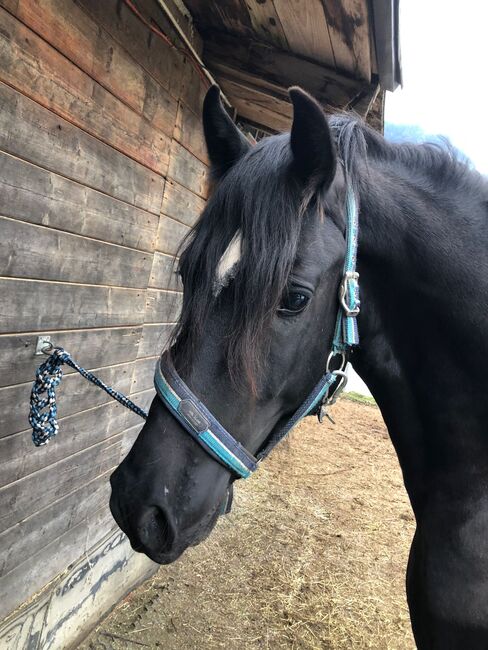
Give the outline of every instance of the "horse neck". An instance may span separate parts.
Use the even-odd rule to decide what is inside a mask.
[[[441,483],[448,476],[455,476],[461,466],[477,473],[483,458],[483,472],[488,458],[488,438],[485,434],[488,409],[486,373],[483,362],[488,356],[488,343],[484,336],[488,288],[486,190],[473,176],[472,191],[467,176],[462,188],[446,187],[445,181],[436,183],[432,175],[414,178],[408,167],[393,167],[374,163],[370,166],[368,187],[360,188],[360,230],[358,264],[360,275],[362,309],[359,322],[362,346],[353,354],[353,365],[369,386],[379,405],[398,454],[413,505],[420,506],[435,475]]]

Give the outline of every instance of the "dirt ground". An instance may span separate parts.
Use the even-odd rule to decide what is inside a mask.
[[[342,399],[334,408],[335,426],[327,421],[320,426],[314,418],[307,418],[260,468],[256,475],[236,486],[233,513],[221,519],[212,535],[200,546],[189,550],[176,564],[161,568],[154,578],[130,594],[79,648],[84,649],[163,648],[167,650],[256,649],[345,649],[404,650],[414,648],[405,598],[404,579],[409,543],[413,533],[413,519],[402,482],[399,467],[377,407]]]

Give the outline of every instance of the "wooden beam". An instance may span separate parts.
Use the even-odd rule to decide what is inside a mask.
[[[370,19],[368,13],[368,3],[364,0],[322,0],[323,10],[325,14],[336,67],[338,71],[344,70],[359,79],[369,82],[371,77],[370,30]]]
[[[280,19],[290,50],[296,53],[326,64],[333,68],[335,64],[333,52],[323,8],[320,0],[280,0],[273,0],[276,11]]]
[[[273,2],[263,2],[263,0],[246,0],[246,6],[253,29],[257,37],[265,41],[273,44],[283,49],[289,49],[288,42],[279,17]]]
[[[207,32],[204,51],[204,59],[209,68],[216,71],[222,63],[241,74],[248,74],[284,89],[292,85],[298,84],[312,94],[322,103],[333,107],[344,108],[358,93],[366,85],[347,75],[339,75],[332,69],[265,43],[240,38],[220,32]]]

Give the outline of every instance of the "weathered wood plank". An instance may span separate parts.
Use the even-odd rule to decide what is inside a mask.
[[[257,37],[269,42],[282,49],[289,49],[288,42],[279,17],[272,1],[264,2],[261,0],[246,0],[246,5],[253,29]]]
[[[114,523],[107,508],[102,508],[88,519],[70,529],[58,539],[45,546],[41,545],[34,549],[24,563],[0,579],[0,619],[5,616],[34,593],[43,587],[65,569],[69,563],[84,555],[90,548],[106,536],[109,532],[115,528]]]
[[[335,65],[333,52],[323,8],[320,0],[295,0],[291,2],[287,0],[273,0],[274,7],[279,18],[289,47],[293,52],[324,63],[331,67]]]
[[[2,28],[0,35],[0,79],[47,108],[106,143],[161,175],[166,175],[169,158],[170,139],[166,133],[171,133],[176,116],[176,105],[172,106],[172,110],[166,117],[164,133],[100,85],[33,32],[4,10],[0,9],[0,21]]]
[[[158,237],[156,248],[160,252],[172,255],[177,255],[181,244],[190,231],[189,227],[171,218],[164,215],[161,215]]]
[[[365,0],[322,0],[322,4],[326,17],[336,68],[347,72],[360,79],[370,82],[371,78],[370,31],[369,27],[368,4]]]
[[[209,163],[206,145],[203,130],[201,116],[196,114],[183,103],[179,102],[174,132],[174,138],[187,149],[196,156],[199,160],[208,165]]]
[[[191,227],[195,224],[205,207],[205,200],[200,197],[181,185],[169,179],[168,179],[165,185],[161,213],[168,216]]]
[[[132,384],[131,393],[140,393],[153,388],[154,380],[154,370],[158,356],[153,356],[142,359],[136,360],[134,367],[134,371],[132,379]]]
[[[210,27],[223,31],[229,31],[244,36],[249,36],[252,32],[252,24],[248,13],[242,0],[226,0],[225,2],[203,3],[198,0],[186,0],[185,4],[191,12],[197,26],[205,31]]]
[[[177,290],[182,291],[183,287],[180,277],[177,271],[178,267],[178,260],[172,256],[155,252],[149,283],[149,287],[176,291]]]
[[[31,224],[0,216],[0,276],[19,278],[29,278],[43,280],[52,280],[146,289],[150,276],[153,256],[149,253],[61,232],[53,229]]]
[[[208,194],[208,167],[196,157],[175,140],[173,140],[171,146],[170,162],[168,172],[169,177],[201,197],[205,199]]]
[[[174,324],[167,324],[160,323],[156,324],[144,324],[141,340],[139,345],[138,358],[160,355],[162,351],[168,347],[171,335],[174,328]]]
[[[152,289],[148,289],[146,293],[146,300],[145,323],[173,323],[177,321],[181,309],[182,299],[182,293],[176,292],[169,292],[162,290]]]
[[[112,437],[74,455],[64,459],[5,487],[0,489],[0,533],[77,489],[97,477],[105,473],[117,465],[120,454],[120,435]]]
[[[40,538],[43,546],[57,539],[67,531],[95,513],[102,508],[107,508],[110,496],[109,471],[84,484],[77,490],[49,505],[47,509],[42,510],[21,521],[0,534],[0,546],[3,550],[0,559],[0,578],[28,560],[33,550],[37,548]]]
[[[82,367],[93,368],[100,365],[109,366],[133,360],[137,357],[139,344],[142,337],[142,326],[136,327],[117,327],[98,329],[51,331],[44,331],[43,334],[50,335],[54,344],[67,350]],[[30,381],[34,379],[36,368],[45,358],[35,354],[37,342],[37,334],[27,333],[0,336],[0,387],[7,386]],[[64,366],[64,374],[69,374],[75,371],[68,366]]]
[[[211,70],[223,64],[243,74],[250,74],[284,88],[299,82],[302,87],[312,94],[322,103],[337,107],[344,107],[361,89],[363,84],[344,75],[338,74],[333,68],[313,62],[300,56],[274,47],[266,43],[255,41],[245,41],[228,34],[216,34],[208,33],[205,42],[205,60]]]
[[[66,376],[56,391],[58,407],[58,417],[62,418],[111,401],[112,399],[109,395],[92,384],[78,374],[74,373]],[[30,393],[32,385],[30,382],[0,389],[0,438],[29,429],[28,417]],[[125,394],[130,390],[133,367],[133,362],[95,369],[94,373],[106,383]]]
[[[222,87],[240,116],[277,131],[284,132],[290,130],[292,119],[292,108],[289,102],[266,93],[258,89],[243,85],[232,80],[220,77],[219,80]]]
[[[10,279],[0,279],[0,333],[8,333],[22,331],[49,331],[59,328],[60,324],[66,329],[73,329],[91,327],[128,326],[141,324],[143,320],[145,295],[142,290],[78,285],[50,282]]]
[[[147,251],[154,251],[159,220],[157,215],[144,211],[24,161],[0,151],[0,214],[25,221],[40,224],[61,230]]]
[[[182,85],[180,95],[181,101],[197,115],[201,115],[202,111],[203,103],[206,93],[211,84],[210,80],[203,78],[194,65],[187,59],[186,64],[182,72]]]
[[[99,25],[144,69],[163,87],[175,98],[179,97],[181,91],[182,73],[185,66],[190,64],[186,62],[186,57],[149,30],[131,11],[124,3],[117,0],[105,0],[101,3],[97,0],[76,0],[77,4]],[[156,23],[161,24],[162,18],[157,4],[153,2],[152,9]],[[163,25],[163,31],[169,32],[167,25]],[[177,45],[182,46],[179,41]]]
[[[0,487],[10,484],[95,444],[107,439],[142,420],[133,418],[129,411],[115,401],[111,401],[99,406],[59,419],[60,432],[49,444],[38,448],[33,447],[30,429],[0,439]]]
[[[157,214],[160,208],[163,188],[163,180],[160,176],[93,137],[4,84],[0,82],[0,149],[21,158],[89,186],[128,203]]]
[[[116,97],[145,117],[153,125],[168,135],[171,135],[176,109],[175,99],[142,68],[116,41],[79,7],[73,2],[67,3],[62,0],[21,0],[17,12],[18,18],[31,29],[38,34],[93,79],[106,88]],[[96,3],[105,13],[105,19],[113,21],[117,14],[115,8],[111,12],[107,7],[108,2]],[[106,96],[94,85],[94,91],[100,94],[99,100]]]

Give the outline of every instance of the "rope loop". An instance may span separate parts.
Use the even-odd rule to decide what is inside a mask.
[[[56,347],[45,362],[40,365],[36,372],[36,378],[31,389],[29,421],[32,428],[32,439],[35,446],[41,446],[47,444],[51,438],[59,432],[56,397],[56,389],[59,385],[63,376],[62,364],[67,364],[75,370],[86,379],[106,392],[114,399],[144,419],[147,419],[147,413],[121,393],[110,387],[97,377],[74,362],[70,354],[60,347]]]

